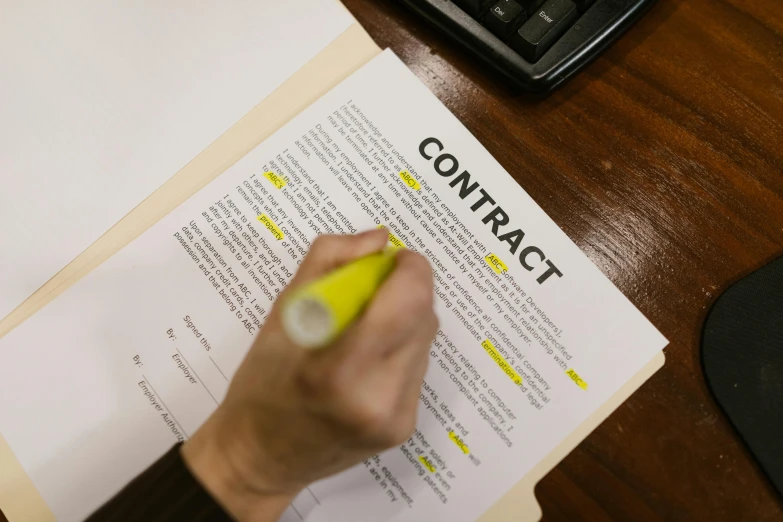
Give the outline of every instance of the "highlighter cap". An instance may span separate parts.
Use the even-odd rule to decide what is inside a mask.
[[[313,296],[303,296],[297,299],[293,299],[284,307],[282,316],[283,326],[293,342],[304,348],[315,348],[327,343],[331,339],[336,328],[336,322],[328,305]]]

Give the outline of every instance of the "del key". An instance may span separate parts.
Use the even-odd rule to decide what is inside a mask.
[[[572,0],[548,0],[543,6],[534,12],[528,21],[515,32],[509,44],[529,62],[536,62],[548,48],[572,23],[579,15],[577,8]]]

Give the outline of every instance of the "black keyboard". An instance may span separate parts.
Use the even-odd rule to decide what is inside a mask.
[[[602,52],[642,15],[655,0],[401,0],[425,17],[456,41],[524,89],[532,91],[550,91],[573,75]]]

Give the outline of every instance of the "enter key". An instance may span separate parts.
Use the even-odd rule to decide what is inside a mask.
[[[511,46],[529,62],[536,62],[560,35],[571,26],[579,14],[576,4],[571,0],[549,0],[532,15],[529,20],[514,33],[510,42]]]

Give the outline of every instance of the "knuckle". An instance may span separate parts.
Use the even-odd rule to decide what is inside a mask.
[[[408,415],[388,423],[378,439],[378,443],[386,447],[391,447],[399,445],[408,440],[414,431],[416,424],[416,419],[415,415]]]
[[[379,397],[375,400],[365,401],[363,405],[363,413],[356,419],[361,419],[362,436],[372,444],[386,448],[401,444],[409,438],[415,429],[417,420],[418,395],[414,404],[410,407],[399,408],[398,397],[393,394],[387,394],[383,398]]]
[[[357,404],[356,410],[354,418],[363,436],[375,443],[386,443],[389,437],[389,433],[393,418],[393,408],[385,401],[381,399],[366,399]]]
[[[401,422],[396,424],[390,433],[390,437],[388,441],[390,446],[394,446],[402,444],[410,438],[415,430],[416,422],[415,416],[411,416],[411,417]]]

